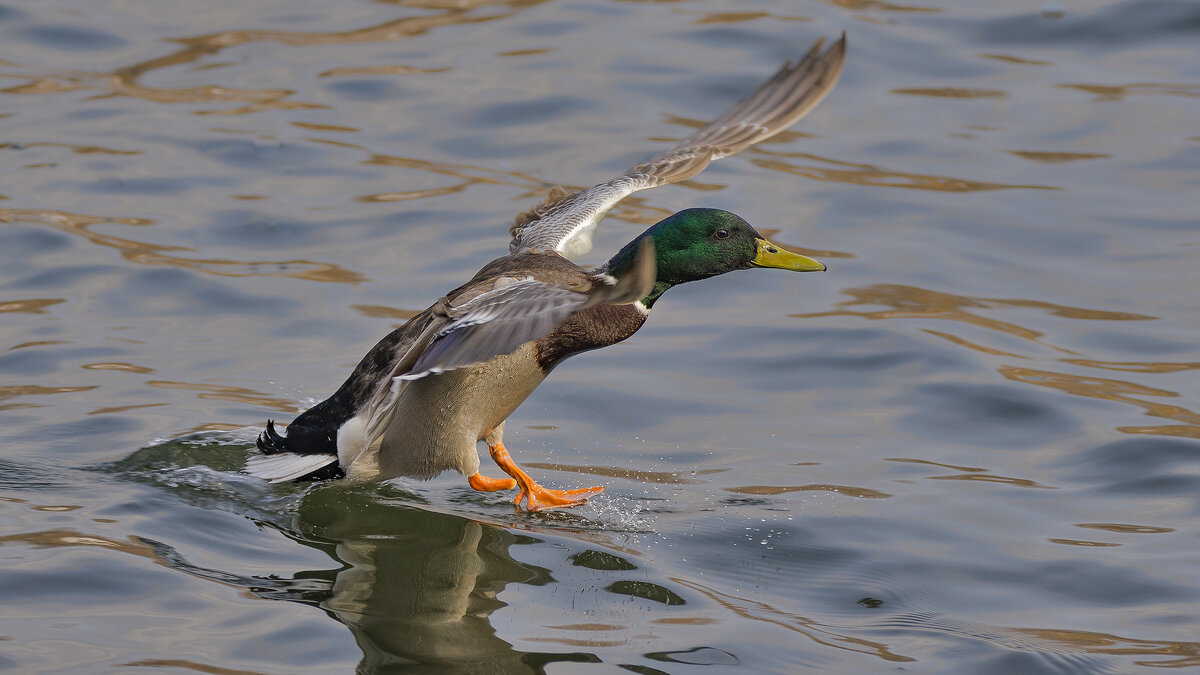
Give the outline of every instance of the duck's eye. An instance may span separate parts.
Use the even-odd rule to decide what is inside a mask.
[[[725,229],[719,229],[714,233],[717,239],[723,239],[728,238],[729,234],[729,231]]]

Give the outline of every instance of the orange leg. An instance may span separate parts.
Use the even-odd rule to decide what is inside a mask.
[[[513,502],[519,506],[524,499],[527,503],[527,510],[532,512],[552,508],[570,507],[585,503],[588,498],[603,491],[604,487],[596,487],[572,490],[557,490],[545,488],[539,485],[515,463],[504,446],[499,433],[493,432],[487,438],[490,454],[499,467],[513,478],[521,490]]]
[[[492,478],[476,473],[468,477],[468,481],[471,487],[476,490],[489,492],[503,490],[508,490],[517,487],[517,482],[512,479],[498,479]]]

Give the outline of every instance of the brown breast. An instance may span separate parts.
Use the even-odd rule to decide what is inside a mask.
[[[575,315],[559,326],[556,330],[535,342],[535,353],[539,366],[547,373],[566,358],[579,353],[617,343],[633,335],[645,322],[646,314],[633,304],[620,305],[600,305],[589,308]]]

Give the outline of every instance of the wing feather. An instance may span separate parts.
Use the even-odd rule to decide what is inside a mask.
[[[414,380],[485,361],[497,355],[511,353],[524,343],[548,333],[588,301],[588,296],[584,293],[526,278],[488,291],[457,307],[450,306],[444,299],[435,306],[435,317],[381,385],[367,408],[367,421],[362,450],[367,449],[383,436],[408,385]]]
[[[530,250],[555,251],[571,259],[590,251],[593,231],[600,219],[623,198],[637,191],[684,180],[701,172],[711,161],[732,155],[779,133],[803,117],[832,91],[841,73],[846,49],[846,38],[844,34],[833,46],[822,52],[823,40],[817,40],[805,56],[796,63],[789,62],[752,93],[697,132],[610,181],[573,193],[557,188],[544,203],[517,217],[511,229],[510,251]]]
[[[598,277],[590,286],[578,288],[555,285],[531,278],[498,277],[490,289],[457,306],[442,298],[432,309],[432,319],[381,385],[366,410],[367,422],[362,450],[368,448],[382,437],[392,418],[403,393],[411,381],[483,362],[497,356],[514,352],[523,344],[547,335],[574,313],[598,304],[624,304],[636,302],[650,293],[656,280],[656,264],[653,241],[647,238],[641,242],[632,267],[617,279]]]
[[[430,343],[408,372],[397,376],[401,379],[411,380],[482,362],[498,355],[511,353],[525,343],[543,336],[587,303],[589,295],[583,291],[549,284],[527,277],[484,293],[459,307],[450,309],[450,321],[434,335]]]

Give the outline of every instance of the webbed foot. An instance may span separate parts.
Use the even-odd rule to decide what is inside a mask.
[[[588,488],[568,490],[560,490],[545,488],[530,479],[527,485],[523,484],[518,495],[514,500],[514,504],[520,506],[522,500],[526,501],[526,509],[532,512],[547,509],[572,507],[585,503],[589,497],[603,492],[604,488],[600,486]]]
[[[546,509],[571,507],[583,504],[590,497],[603,491],[604,487],[596,487],[568,490],[558,490],[546,488],[538,484],[515,463],[502,442],[502,427],[498,427],[488,434],[486,438],[492,458],[501,469],[513,478],[514,487],[521,489],[513,503],[518,506],[525,501],[527,511],[535,512]],[[469,479],[474,481],[477,477],[484,478],[476,474]]]

